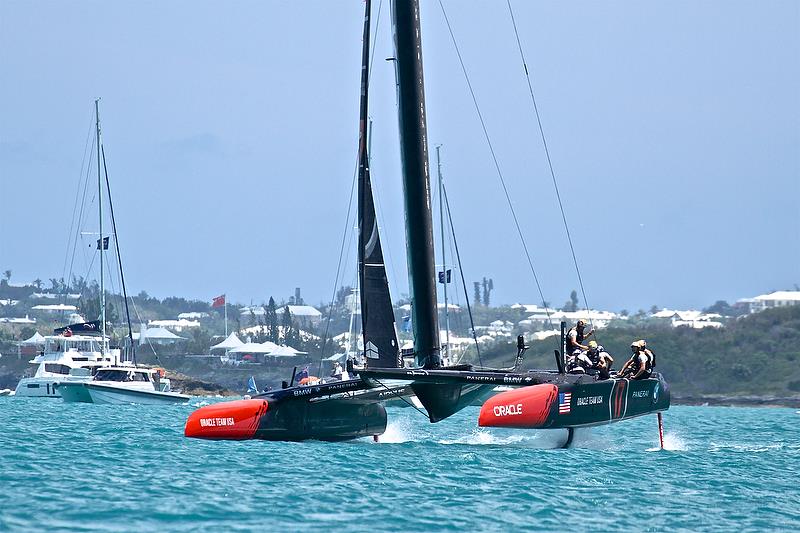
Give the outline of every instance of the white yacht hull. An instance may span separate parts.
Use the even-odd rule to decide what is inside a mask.
[[[73,383],[63,382],[58,384],[58,391],[65,402],[72,403],[94,403],[89,393],[85,383],[81,382]]]
[[[82,383],[92,378],[88,377],[85,379],[73,378],[69,379],[65,376],[59,377],[34,377],[21,379],[16,388],[15,395],[22,397],[37,397],[60,398],[61,395],[58,389],[58,384],[68,381],[78,383]]]
[[[84,384],[93,403],[104,404],[142,404],[146,405],[157,404],[168,404],[185,403],[189,401],[190,396],[171,392],[163,392],[152,390],[131,389],[123,386],[91,383]]]

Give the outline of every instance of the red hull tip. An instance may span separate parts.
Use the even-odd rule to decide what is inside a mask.
[[[482,407],[478,421],[480,427],[535,428],[542,427],[550,416],[551,409],[558,395],[558,386],[551,384],[540,384],[516,389],[498,394],[486,401]]]
[[[195,438],[237,440],[244,440],[253,438],[258,428],[261,417],[267,412],[268,404],[267,400],[251,399],[217,403],[202,407],[193,412],[187,420],[184,433],[186,437]]]

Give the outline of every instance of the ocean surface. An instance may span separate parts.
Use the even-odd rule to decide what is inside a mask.
[[[800,413],[793,409],[768,408],[674,407],[665,414],[667,450],[659,450],[655,415],[581,432],[576,437],[577,449],[552,449],[566,438],[563,431],[479,430],[476,426],[478,408],[470,408],[443,422],[431,424],[413,409],[389,408],[390,428],[378,444],[368,439],[344,443],[213,442],[183,438],[183,423],[192,409],[216,399],[196,399],[184,406],[111,406],[63,403],[59,400],[0,397],[0,531],[293,531],[317,529],[343,531],[516,530],[593,531],[800,531]]]

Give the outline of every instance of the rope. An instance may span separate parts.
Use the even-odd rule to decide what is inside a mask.
[[[74,261],[74,249],[77,245],[77,234],[73,243],[73,230],[75,226],[75,220],[81,189],[81,183],[83,180],[83,172],[86,164],[87,152],[89,149],[89,144],[92,137],[93,124],[93,120],[90,120],[89,130],[87,134],[78,182],[77,186],[70,227],[68,235],[67,250],[65,255],[64,262],[62,269],[62,280],[67,272],[67,263],[70,257],[70,248],[72,244],[72,257]],[[68,286],[71,280],[72,268],[72,262],[70,262],[70,269],[69,273],[66,277],[65,281]],[[66,303],[66,290],[62,298],[62,303]]]
[[[539,280],[534,267],[531,255],[529,251],[517,217],[495,152],[482,114],[465,65],[462,57],[453,31],[443,5],[442,0],[438,0],[442,12],[464,75],[488,147],[497,173],[508,204],[523,248],[540,297],[543,303],[546,302]],[[551,317],[546,305],[545,309],[551,329],[553,327]]]
[[[129,329],[128,334],[131,344],[131,354],[134,365],[136,364],[135,347],[133,342],[132,331],[128,302],[128,298],[125,281],[121,256],[114,209],[112,199],[105,155],[104,146],[101,145],[101,152],[107,192],[111,217],[114,240],[116,250],[124,303],[127,324]],[[104,244],[101,239],[101,246]]]
[[[465,295],[465,298],[469,316],[472,335],[474,340],[480,366],[483,366],[481,353],[475,330],[475,328],[471,306],[469,302],[469,296],[463,273],[459,250],[457,244],[456,236],[449,204],[446,188],[442,182],[443,198],[445,202],[448,219],[452,235],[461,279]]]
[[[401,400],[421,414],[427,418],[430,416],[427,413],[421,410],[412,403],[407,400],[401,395],[400,395],[394,390],[390,388],[384,384],[379,380],[374,378],[369,378],[375,381],[387,391],[394,395]]]
[[[587,313],[589,316],[589,306],[571,235],[553,166],[534,93],[530,73],[526,62],[510,0],[507,0],[508,7],[521,59],[524,69],[530,96],[540,134],[554,188],[557,198],[573,261]],[[590,315],[589,317],[590,324],[594,328]]]

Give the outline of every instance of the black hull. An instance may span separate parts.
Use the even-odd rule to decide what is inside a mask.
[[[667,382],[658,374],[650,378],[641,380],[613,379],[591,382],[580,382],[557,385],[552,383],[545,383],[503,392],[491,398],[482,406],[478,422],[481,427],[499,427],[525,429],[571,429],[603,425],[649,414],[659,413],[670,408],[670,394]]]
[[[521,373],[493,371],[424,370],[419,369],[369,369],[361,373],[364,379],[398,379],[410,381],[412,388],[427,411],[432,422],[437,422],[457,412],[481,395],[491,396],[493,386],[502,385],[520,388],[491,397],[486,404],[504,401],[507,394],[525,397],[528,393],[519,391],[545,385],[550,387],[544,397],[536,397],[536,425],[523,427],[552,428],[585,427],[605,424],[665,410],[670,406],[669,386],[659,373],[645,380],[612,379],[598,380],[596,376],[568,374],[537,370]],[[559,402],[552,400],[562,393],[566,394],[575,405],[563,405],[559,413]]]
[[[592,383],[583,383],[558,388],[559,393],[571,393],[569,413],[559,413],[559,403],[553,402],[547,428],[572,428],[598,426],[667,410],[670,406],[670,394],[668,385],[659,373],[653,377],[642,380],[631,380],[625,379],[605,380]]]
[[[202,407],[191,414],[186,424],[185,435],[189,437],[222,440],[242,440],[255,439],[275,441],[301,441],[305,440],[342,441],[383,434],[386,428],[387,418],[385,409],[381,402],[382,395],[395,397],[396,393],[385,390],[368,390],[370,385],[359,379],[317,385],[292,387],[261,394],[249,399],[218,403]]]
[[[335,398],[312,401],[287,401],[270,409],[261,417],[258,428],[252,438],[273,441],[298,441],[309,440],[332,441],[343,441],[382,434],[386,431],[387,419],[385,408],[380,403],[370,400],[363,400],[350,397],[346,398]]]

